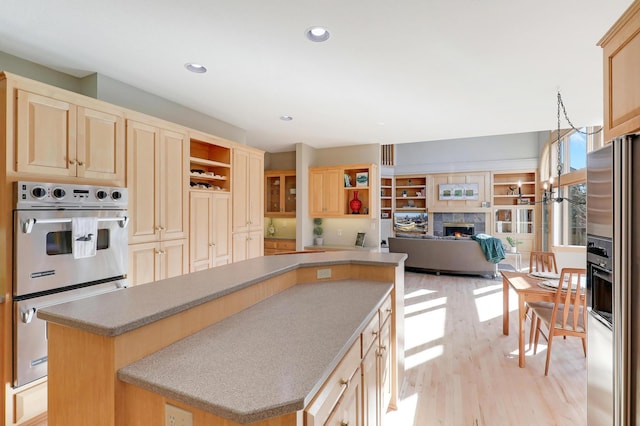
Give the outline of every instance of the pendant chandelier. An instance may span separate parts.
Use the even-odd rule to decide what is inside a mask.
[[[556,167],[557,175],[555,179],[555,189],[554,186],[554,177],[550,176],[548,182],[545,182],[543,187],[542,200],[537,202],[541,202],[546,205],[552,202],[560,203],[564,201],[574,204],[586,205],[586,200],[582,199],[577,199],[575,200],[568,197],[563,197],[559,195],[560,187],[560,179],[562,174],[563,166],[561,159],[561,110],[565,119],[572,129],[587,136],[590,135],[596,134],[602,131],[602,128],[592,132],[586,132],[579,129],[574,126],[568,117],[560,92],[558,90],[557,95],[557,123],[556,146]]]

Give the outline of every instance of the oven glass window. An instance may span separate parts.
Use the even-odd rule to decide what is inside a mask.
[[[591,266],[592,292],[592,309],[610,321],[612,320],[612,308],[613,296],[611,274],[598,268]]]
[[[61,231],[59,232],[49,232],[46,236],[46,254],[52,256],[56,255],[71,254],[72,252],[72,231]],[[97,250],[109,249],[109,229],[98,229],[97,246]]]

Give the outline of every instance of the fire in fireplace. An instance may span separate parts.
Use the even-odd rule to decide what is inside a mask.
[[[469,236],[475,233],[475,223],[451,222],[447,222],[443,224],[443,230],[444,236],[458,236],[467,235]]]

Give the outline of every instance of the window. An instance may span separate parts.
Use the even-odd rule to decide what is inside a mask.
[[[562,186],[558,192],[558,196],[570,198],[573,202],[566,201],[553,204],[553,239],[554,245],[586,245],[586,204],[580,204],[586,202],[586,183],[582,182],[577,184]]]
[[[551,221],[551,233],[553,245],[557,246],[566,245],[586,245],[586,158],[588,150],[592,150],[601,146],[602,137],[601,132],[592,134],[597,129],[589,128],[583,128],[578,131],[572,131],[562,136],[559,141],[552,142],[550,152],[552,166],[550,171],[552,175],[557,175],[558,171],[557,164],[561,165],[560,187],[557,187],[558,182],[553,182],[557,189],[555,196],[569,199],[574,201],[552,202]]]

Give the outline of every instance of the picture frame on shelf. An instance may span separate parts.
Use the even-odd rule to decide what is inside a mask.
[[[368,185],[369,177],[369,173],[367,172],[357,172],[356,175],[356,187],[365,187],[370,185]]]
[[[350,187],[352,186],[351,182],[351,178],[350,175],[345,173],[344,176],[344,186],[346,187]]]
[[[355,246],[360,247],[364,247],[364,244],[366,233],[362,232],[358,232],[356,237]]]

